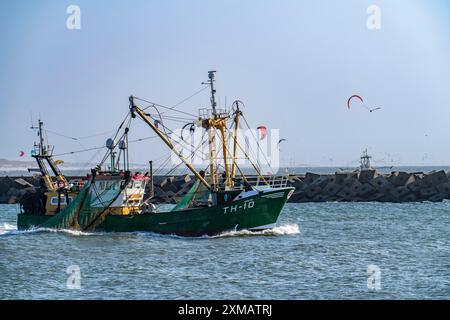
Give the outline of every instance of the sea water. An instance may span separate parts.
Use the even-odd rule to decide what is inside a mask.
[[[434,204],[430,203],[410,204],[350,203],[289,204],[284,209],[277,228],[255,233],[247,231],[230,231],[214,237],[187,238],[142,232],[132,233],[87,233],[67,230],[59,231],[45,229],[17,231],[16,220],[19,209],[18,205],[0,205],[0,299],[450,299],[450,202]]]

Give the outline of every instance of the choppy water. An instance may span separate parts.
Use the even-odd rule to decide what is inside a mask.
[[[450,299],[450,203],[432,204],[363,204],[330,203],[326,204],[287,204],[277,229],[254,234],[247,232],[229,232],[220,236],[195,239],[155,235],[147,233],[105,234],[42,230],[21,232],[16,230],[16,215],[19,207],[12,205],[0,205],[0,299],[342,299]],[[81,275],[80,289],[68,289],[66,269],[73,265],[79,266]],[[368,289],[368,265],[376,265],[381,271],[380,283],[381,290]]]

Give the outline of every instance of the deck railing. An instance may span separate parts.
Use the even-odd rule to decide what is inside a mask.
[[[241,176],[236,177],[235,181],[235,185],[233,186],[232,190],[240,190],[245,189],[245,185],[249,185],[258,189],[271,188],[282,188],[287,186],[289,179],[289,175],[280,176],[278,175],[268,175],[266,176],[246,176],[245,179]],[[222,181],[219,185],[219,189],[225,189],[225,184]]]
[[[203,109],[199,109],[199,118],[202,119],[209,119],[214,118],[214,113],[212,109],[208,108],[201,108]],[[219,118],[225,118],[229,116],[229,110],[226,109],[216,108],[216,111],[215,116]]]
[[[289,177],[288,175],[282,176],[271,175],[269,176],[256,176],[246,177],[247,181],[251,186],[260,187],[262,188],[265,187],[277,188],[286,187],[288,183]]]

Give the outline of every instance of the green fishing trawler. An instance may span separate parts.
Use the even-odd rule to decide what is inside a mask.
[[[129,112],[117,131],[115,136],[106,142],[107,151],[103,160],[87,177],[84,186],[75,194],[59,171],[59,181],[64,181],[51,190],[57,200],[58,206],[57,210],[23,204],[22,211],[18,216],[18,230],[34,228],[72,229],[83,231],[126,232],[142,231],[183,236],[213,235],[232,230],[247,230],[256,231],[274,228],[285,204],[295,189],[287,186],[288,176],[263,175],[259,164],[254,162],[237,140],[241,121],[243,115],[240,101],[235,101],[229,110],[217,108],[215,82],[215,71],[210,71],[207,84],[211,90],[211,108],[201,109],[197,118],[184,126],[190,126],[190,130],[201,129],[207,139],[194,149],[193,154],[206,142],[208,149],[208,163],[204,170],[197,170],[174,141],[172,131],[165,125],[162,109],[175,110],[133,96],[129,97]],[[152,169],[145,174],[130,171],[128,157],[130,124],[134,118],[142,119],[197,179],[182,199],[170,211],[160,212],[152,202],[153,196],[153,174]],[[256,175],[251,177],[245,175],[239,164],[238,156],[239,150],[251,164]],[[54,186],[41,162],[39,166],[47,186]],[[44,153],[41,140],[41,152],[36,159],[51,159],[50,155]],[[149,103],[148,107],[138,107],[137,100]],[[101,169],[107,160],[110,160],[108,170]],[[152,114],[145,111],[150,108],[156,111]],[[151,190],[147,196],[146,188]]]

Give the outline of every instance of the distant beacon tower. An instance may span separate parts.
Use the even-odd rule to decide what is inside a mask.
[[[368,151],[366,148],[363,152],[363,154],[360,159],[360,170],[363,171],[370,170],[372,169],[371,166],[370,160],[372,157],[368,155]]]

